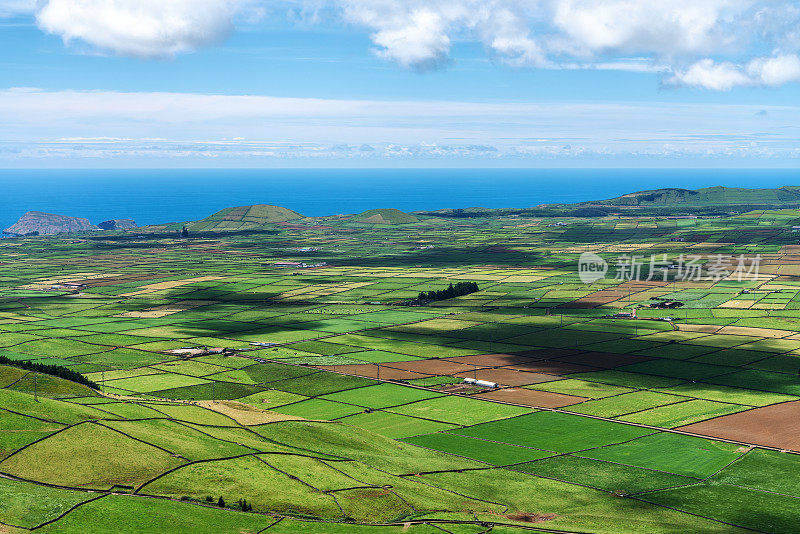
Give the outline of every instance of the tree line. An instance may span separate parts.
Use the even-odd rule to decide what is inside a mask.
[[[435,291],[423,291],[419,293],[418,300],[444,300],[473,293],[479,291],[477,283],[473,282],[459,282],[454,285],[451,283],[447,289]]]
[[[58,377],[67,380],[85,385],[96,390],[101,388],[98,384],[79,373],[66,367],[57,365],[49,365],[25,361],[20,361],[12,360],[4,356],[0,355],[0,365],[7,365],[31,371]]]

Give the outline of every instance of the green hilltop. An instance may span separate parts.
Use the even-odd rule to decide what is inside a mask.
[[[374,209],[368,210],[360,214],[354,216],[351,220],[354,222],[358,222],[374,224],[394,225],[401,224],[417,223],[420,220],[415,216],[396,209],[388,208],[386,209]]]
[[[189,231],[236,231],[257,229],[265,225],[305,218],[304,216],[287,208],[263,204],[226,208],[201,220],[189,223],[186,226]]]
[[[800,209],[800,186],[787,186],[769,189],[753,189],[716,186],[694,190],[677,188],[666,188],[634,192],[613,198],[568,204],[545,204],[528,208],[505,208],[495,209],[485,208],[445,209],[418,213],[425,215],[449,218],[467,218],[515,215],[533,217],[598,217],[623,214],[653,216],[688,215],[730,215],[765,210]]]
[[[788,186],[772,189],[753,189],[716,186],[694,190],[669,188],[636,192],[605,200],[581,203],[581,205],[628,206],[666,206],[678,204],[700,206],[761,205],[769,206],[800,205],[800,186]]]

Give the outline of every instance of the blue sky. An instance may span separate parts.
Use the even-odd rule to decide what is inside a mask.
[[[266,167],[497,166],[520,167],[639,166],[795,167],[799,157],[800,9],[793,2],[777,0],[663,0],[657,3],[633,0],[321,0],[299,1],[215,0],[0,0],[0,167]]]

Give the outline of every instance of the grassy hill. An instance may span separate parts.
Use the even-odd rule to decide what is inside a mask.
[[[517,209],[506,208],[496,209],[483,208],[447,209],[418,213],[426,215],[450,218],[466,218],[519,215],[533,217],[567,216],[572,217],[598,217],[621,214],[630,214],[659,216],[680,215],[727,215],[766,210],[796,209],[800,208],[800,186],[787,186],[770,189],[753,189],[716,186],[694,190],[675,188],[667,188],[634,192],[610,199],[596,200],[570,204],[546,204],[529,208]]]
[[[794,186],[789,186],[773,189],[757,189],[735,188],[717,186],[695,190],[671,188],[636,192],[611,199],[593,202],[586,202],[581,205],[624,206],[666,206],[679,204],[702,207],[707,206],[756,205],[772,206],[800,205],[800,187]]]
[[[419,222],[419,220],[415,215],[408,214],[396,209],[371,209],[355,216],[351,220],[355,222],[392,225],[414,223]]]
[[[304,216],[284,207],[260,204],[256,205],[226,208],[210,216],[198,221],[192,222],[186,225],[189,231],[230,231],[253,230],[265,225],[304,218]]]

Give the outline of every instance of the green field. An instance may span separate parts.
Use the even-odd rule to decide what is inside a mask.
[[[190,238],[176,237],[184,222],[141,228],[139,233],[106,232],[0,239],[0,458],[0,532],[381,533],[511,534],[529,527],[581,533],[794,532],[800,521],[796,424],[800,395],[800,253],[792,226],[800,224],[800,211],[757,211],[674,219],[647,199],[621,210],[581,218],[556,205],[540,213],[481,210],[411,214],[385,209],[338,217],[306,217],[287,209],[263,205],[228,208],[187,225]],[[662,257],[672,263],[689,254],[702,254],[704,278],[713,259],[760,254],[762,271],[755,280],[716,279],[684,280],[654,278],[628,281],[616,275],[619,256]],[[577,273],[581,253],[594,251],[611,264],[607,278],[585,285]],[[463,281],[477,283],[477,292],[445,300],[417,299]],[[705,191],[698,209],[716,204],[717,192]],[[465,377],[498,383],[497,389],[466,384]],[[77,281],[86,285],[78,291],[52,287]],[[613,316],[636,310],[636,318]]]

